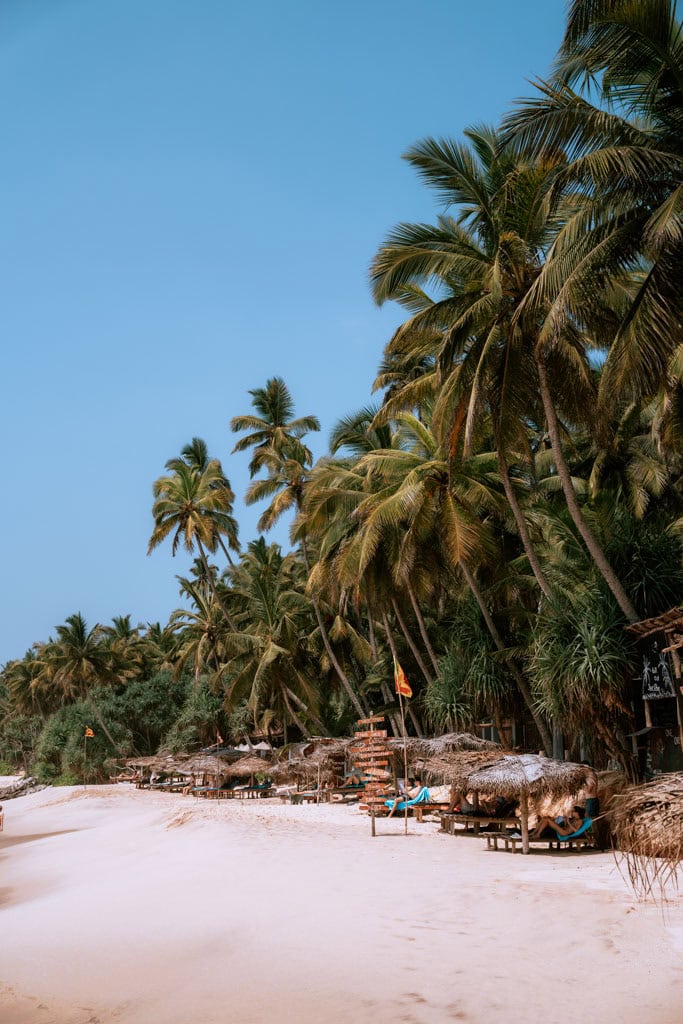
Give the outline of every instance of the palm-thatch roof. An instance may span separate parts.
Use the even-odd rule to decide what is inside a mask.
[[[258,756],[252,755],[248,755],[233,763],[228,766],[225,773],[229,776],[236,777],[250,777],[256,774],[270,774],[270,770],[271,766],[269,761]]]
[[[176,755],[167,753],[162,753],[153,755],[139,756],[127,759],[125,763],[127,767],[139,768],[143,769],[148,768],[153,771],[174,771],[187,755],[181,754]]]
[[[330,781],[337,773],[335,765],[345,756],[348,746],[354,741],[347,738],[335,738],[317,746],[310,754],[304,757],[291,758],[274,766],[270,773],[274,777],[280,780],[296,780],[303,779],[307,780]]]
[[[593,770],[585,765],[551,759],[538,754],[505,754],[488,764],[483,764],[468,775],[467,787],[470,792],[485,792],[493,795],[514,798],[542,795],[562,796],[577,793],[593,774]]]
[[[479,769],[490,766],[501,759],[501,755],[485,751],[451,751],[425,758],[422,764],[422,770],[429,779],[440,779],[464,792],[470,792],[469,780],[470,776]]]
[[[188,775],[192,774],[201,775],[224,775],[233,762],[231,759],[220,755],[214,755],[202,753],[199,753],[187,756],[177,765],[180,773]]]
[[[629,788],[613,796],[609,810],[608,817],[618,850],[623,854],[629,879],[634,889],[644,895],[651,895],[657,886],[662,894],[669,883],[677,884],[679,871],[683,862],[683,773],[679,772],[661,776],[652,782]]]

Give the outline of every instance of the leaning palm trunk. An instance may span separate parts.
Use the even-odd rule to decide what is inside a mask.
[[[372,616],[369,608],[367,608],[369,640],[375,664],[378,660],[378,652]],[[399,717],[394,713],[388,712],[388,716],[393,735],[399,738],[401,734]],[[387,707],[393,703],[393,700],[390,688],[385,679],[381,679],[381,690],[383,699]]]
[[[408,579],[406,582],[406,589],[409,596],[426,650],[427,650],[435,672],[438,676],[439,670],[438,660],[432,647],[418,601],[411,584]]]
[[[103,720],[99,710],[95,702],[89,693],[87,699],[100,727],[113,748],[121,758],[124,756],[120,748],[114,740]]]
[[[200,540],[197,538],[198,549],[203,568],[213,594],[221,609],[231,630],[237,632],[236,626],[228,610],[221,597],[212,573],[210,572],[205,552]]]
[[[323,620],[318,601],[314,594],[310,594],[316,618],[326,652],[347,695],[358,713],[360,718],[367,717],[369,712],[361,703],[333,651]],[[305,542],[302,538],[301,548],[307,575],[310,575],[310,565]]]
[[[531,714],[540,736],[546,755],[552,758],[553,746],[551,736],[546,724],[534,705],[533,699],[529,689],[519,668],[514,661],[508,661],[508,667]],[[459,564],[467,584],[477,603],[496,647],[501,652],[505,650],[505,645],[475,580],[465,563],[461,560]]]
[[[562,450],[558,420],[549,386],[546,367],[542,355],[536,354],[536,362],[542,400],[555,463],[569,512],[592,558],[628,621],[633,624],[639,620],[639,616],[596,538],[584,518],[574,490],[569,469]]]
[[[288,687],[285,687],[288,698],[294,704],[305,714],[309,716],[313,724],[319,731],[320,735],[324,735],[326,731],[325,727],[319,718],[313,714],[306,704]]]
[[[300,731],[304,738],[309,739],[311,735],[310,730],[308,730],[293,708],[288,698],[286,691],[284,691],[283,696],[286,708],[293,722]]]
[[[392,596],[392,606],[401,630],[426,681],[429,685],[434,680],[428,671],[412,636],[409,631],[401,613],[396,599]]]
[[[530,536],[525,518],[510,479],[508,466],[501,453],[500,442],[496,440],[498,455],[498,464],[505,494],[516,522],[520,538],[534,575],[539,586],[545,597],[549,598],[551,593],[550,588],[541,568],[541,564]]]
[[[393,639],[386,612],[382,612],[384,627],[395,664],[398,663],[398,654]],[[406,702],[408,714],[412,722],[418,737],[423,737],[423,731],[419,721],[411,705]]]

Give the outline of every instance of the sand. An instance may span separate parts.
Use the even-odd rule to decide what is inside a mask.
[[[46,790],[5,803],[5,831],[0,834],[0,1021],[5,1024],[255,1024],[274,1021],[296,1024],[444,1024],[449,1021],[502,1021],[678,1024],[683,1016],[683,899],[677,898],[665,908],[636,902],[609,854],[573,852],[521,854],[487,852],[483,840],[440,835],[436,822],[413,823],[406,838],[401,820],[381,821],[373,840],[367,817],[355,809],[337,806],[286,807],[271,801],[209,802],[118,786]]]

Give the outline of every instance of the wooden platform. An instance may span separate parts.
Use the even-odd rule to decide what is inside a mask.
[[[545,847],[549,849],[573,849],[594,848],[595,843],[592,837],[588,834],[577,838],[561,841],[557,839],[529,839],[529,847]],[[519,837],[512,837],[503,833],[491,833],[486,835],[487,849],[497,850],[503,846],[505,850],[515,853],[522,848],[523,839]]]
[[[513,817],[498,817],[494,815],[449,813],[443,813],[441,817],[441,830],[451,835],[468,834],[479,834],[482,826],[488,826],[493,825],[498,826],[498,830],[503,834],[501,830],[506,828],[519,830],[521,826],[520,820]],[[464,825],[464,829],[456,829],[456,825]]]

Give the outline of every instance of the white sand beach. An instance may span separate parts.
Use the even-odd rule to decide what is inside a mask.
[[[336,806],[286,807],[271,801],[207,802],[119,787],[49,789],[5,803],[5,830],[0,835],[0,1019],[3,1024],[257,1024],[274,1020],[291,1024],[442,1024],[449,1021],[590,1021],[594,1024],[675,1024],[683,1006],[683,901],[680,897],[665,909],[635,901],[609,853],[487,853],[483,840],[439,835],[436,822],[411,823],[405,838],[402,820],[379,821],[377,838],[371,838],[369,819],[354,809]]]

